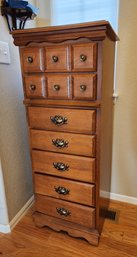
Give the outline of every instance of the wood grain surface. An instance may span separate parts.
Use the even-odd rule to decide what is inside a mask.
[[[69,155],[65,154],[55,153],[44,151],[32,150],[32,165],[33,171],[51,175],[67,178],[90,183],[94,183],[96,181],[95,166],[95,158],[88,158],[86,157]],[[53,163],[62,163],[69,166],[67,170],[63,171],[59,170],[54,167]]]
[[[33,208],[31,208],[25,217],[19,222],[11,233],[7,234],[0,234],[0,256],[5,257],[56,257],[57,253],[63,257],[93,257],[100,257],[104,256],[107,257],[137,257],[137,206],[124,203],[111,201],[110,207],[117,209],[120,211],[119,219],[117,223],[106,220],[104,226],[98,247],[93,246],[89,244],[83,239],[76,239],[67,235],[66,233],[59,233],[52,230],[47,227],[41,229],[35,226],[32,218]]]
[[[29,107],[28,110],[29,125],[31,128],[40,129],[44,129],[54,131],[61,131],[81,133],[90,134],[95,132],[96,124],[96,111],[92,109],[93,110],[83,110],[67,109],[39,107]],[[51,117],[55,117],[56,116],[60,116],[67,119],[66,123],[59,126],[55,124],[51,121]]]
[[[53,197],[60,199],[62,199],[73,202],[79,203],[90,206],[94,206],[95,204],[95,185],[91,184],[84,183],[80,182],[72,181],[64,179],[46,175],[40,174],[34,174],[35,188],[35,192],[39,194],[45,195]],[[58,193],[58,191],[60,187],[66,188],[63,190],[69,190],[66,194],[62,194]]]
[[[36,149],[49,151],[61,153],[66,153],[70,154],[86,156],[95,157],[95,136],[91,135],[73,134],[72,133],[56,132],[46,131],[30,129],[30,137],[32,149]],[[53,139],[54,141],[59,140],[63,140],[66,145],[67,143],[67,146],[63,147],[58,147],[54,144],[53,143]]]

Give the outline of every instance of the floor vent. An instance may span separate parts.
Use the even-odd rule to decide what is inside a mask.
[[[110,209],[106,211],[105,217],[108,219],[115,221],[116,219],[116,215],[117,215],[116,211],[112,210],[110,210]]]
[[[107,209],[101,209],[100,211],[100,215],[105,218],[110,220],[114,222],[118,222],[119,214],[119,210],[114,209],[110,209],[106,210]]]

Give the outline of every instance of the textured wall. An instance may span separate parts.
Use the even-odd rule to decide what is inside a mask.
[[[113,149],[112,181],[111,192],[136,197],[137,197],[137,187],[136,183],[137,179],[137,99],[136,101],[137,95],[137,0],[120,0],[119,15],[119,33],[120,41],[118,44],[117,62],[116,73],[116,84],[118,89],[119,99],[115,105],[114,126]]]
[[[2,165],[7,204],[9,216],[9,220],[11,220],[23,206],[32,195],[33,194],[30,161],[28,143],[27,126],[26,124],[25,109],[22,103],[23,99],[21,76],[19,59],[18,48],[13,45],[13,41],[12,37],[9,33],[5,19],[0,15],[0,40],[5,41],[9,43],[11,58],[11,65],[0,64],[0,130],[0,154]],[[35,25],[33,21],[28,23],[31,27]],[[2,179],[0,177],[0,183],[2,183]],[[4,198],[0,200],[4,202]]]

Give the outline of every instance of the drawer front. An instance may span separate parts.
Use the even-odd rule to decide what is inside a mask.
[[[31,98],[44,98],[46,95],[45,81],[45,77],[43,76],[34,75],[32,76],[25,76],[24,80],[25,86],[26,97]]]
[[[89,74],[91,75],[85,74],[73,75],[73,97],[74,99],[87,100],[96,100],[96,84],[97,80],[96,79],[96,75],[94,74]]]
[[[44,129],[56,131],[64,131],[81,133],[85,133],[90,134],[95,132],[96,128],[96,111],[94,110],[84,110],[64,109],[56,108],[34,107],[28,107],[28,110],[29,124],[31,128],[42,129]]]
[[[61,154],[49,152],[40,151],[36,150],[32,150],[32,161],[33,171],[35,171],[56,176],[61,177],[72,179],[80,181],[88,182],[90,183],[95,182],[95,159],[86,157]]]
[[[77,44],[72,46],[72,55],[73,71],[96,71],[97,63],[97,44],[95,43],[86,43],[84,44]]]
[[[46,71],[51,72],[64,71],[68,71],[70,70],[70,66],[69,47],[67,46],[50,46],[45,48],[46,60]]]
[[[63,75],[48,75],[47,78],[47,84],[48,94],[48,98],[55,99],[67,99],[72,97],[70,81],[70,77],[69,75],[65,75],[61,74]]]
[[[95,226],[95,209],[90,207],[79,205],[81,204],[72,203],[58,199],[56,199],[49,197],[37,194],[36,195],[36,210],[42,213],[65,220],[84,226],[90,228],[94,228]]]
[[[29,48],[26,48],[22,49],[23,66],[24,72],[39,72],[44,71],[44,63],[43,48],[40,48],[33,47]]]
[[[49,196],[74,202],[79,203],[86,205],[93,206],[95,205],[95,186],[80,182],[75,182],[64,179],[59,178],[45,175],[37,174],[34,175],[35,181],[35,191],[36,193]]]
[[[45,131],[35,130],[30,130],[31,144],[32,149],[37,149],[50,151],[64,153],[87,156],[94,157],[95,155],[95,136],[66,133],[58,132]]]

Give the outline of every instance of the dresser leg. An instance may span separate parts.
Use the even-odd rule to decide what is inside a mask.
[[[37,212],[36,211],[33,215],[33,220],[34,218],[35,225],[41,228],[46,226],[58,232],[63,231],[67,232],[70,236],[79,238],[83,238],[88,241],[91,245],[97,246],[99,242],[99,232],[98,234],[97,230],[91,230],[87,228],[80,226],[76,224],[73,225],[73,224],[64,220],[53,217]]]

